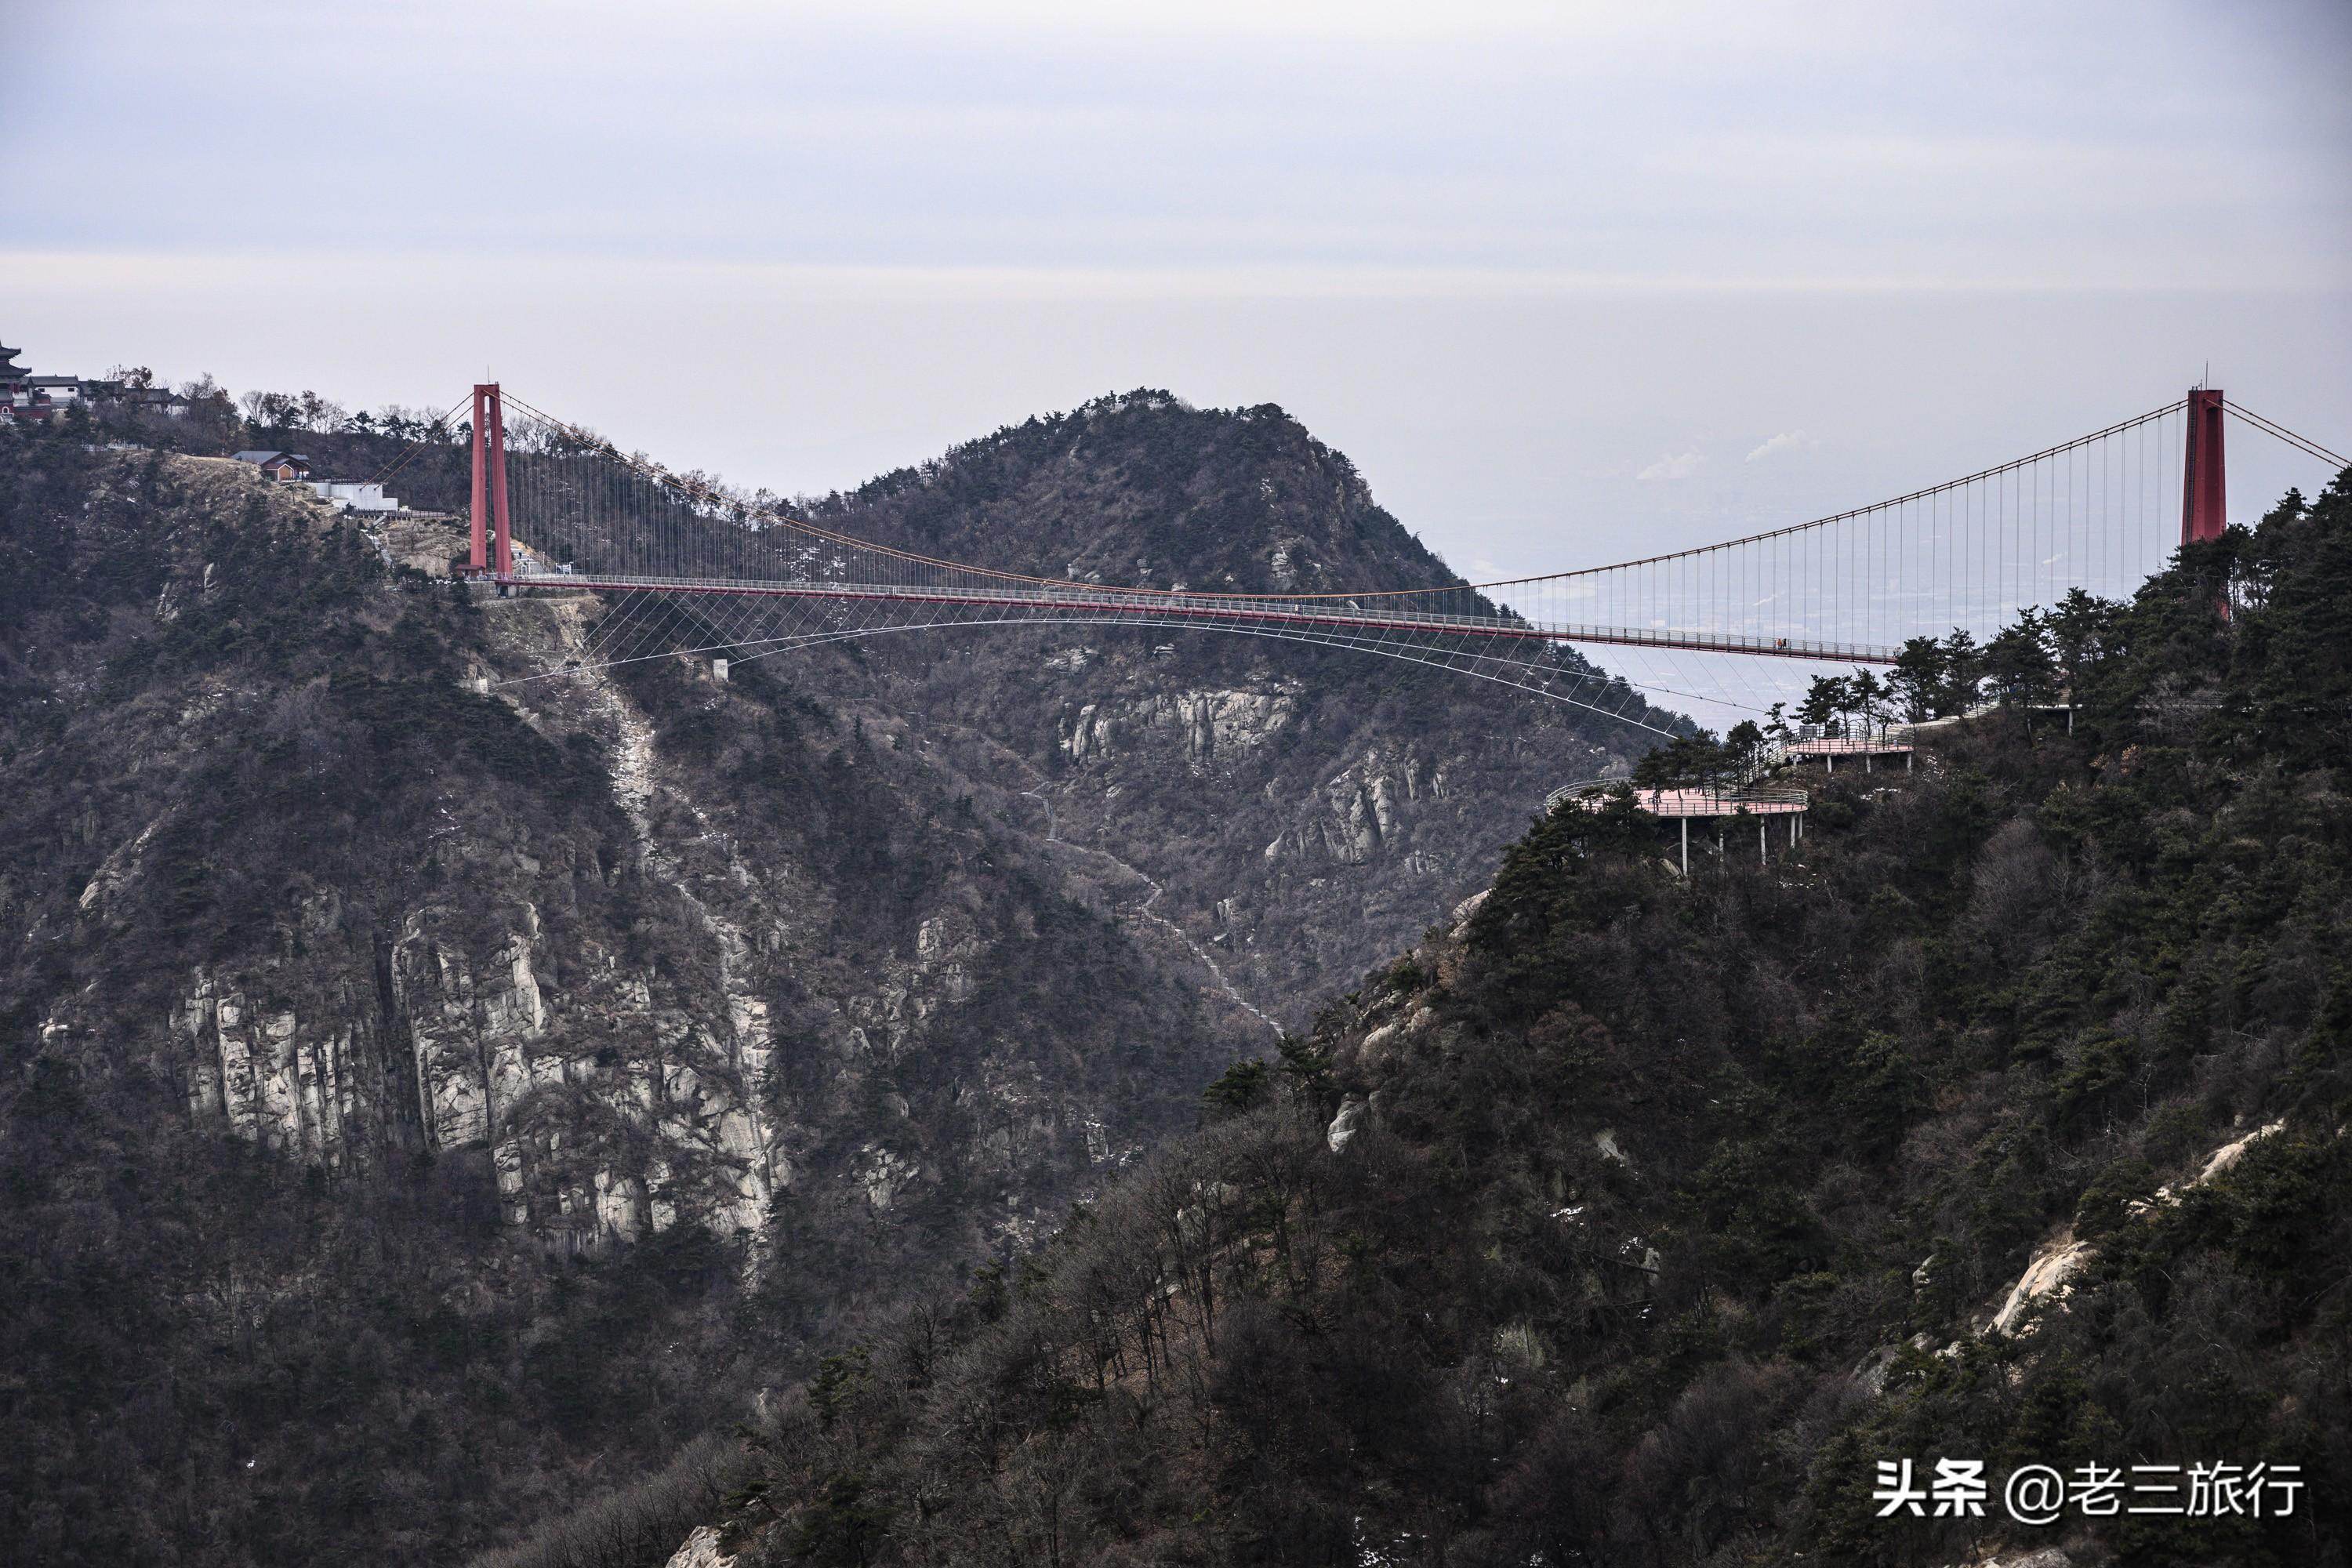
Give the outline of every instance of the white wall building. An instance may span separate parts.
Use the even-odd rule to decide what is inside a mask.
[[[368,513],[389,512],[402,510],[399,500],[386,495],[382,484],[352,481],[308,481],[309,487],[321,499],[344,510]]]

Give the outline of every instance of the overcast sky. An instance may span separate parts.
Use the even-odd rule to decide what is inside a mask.
[[[759,4],[404,0],[397,5],[0,1],[0,47],[16,132],[0,171],[0,332],[37,370],[96,373],[118,363],[376,404],[448,405],[486,368],[530,400],[666,459],[787,491],[819,491],[1111,388],[1161,385],[1202,404],[1280,403],[1353,458],[1390,509],[1474,576],[1570,565],[1835,510],[2005,458],[2158,405],[2205,374],[2252,407],[2342,447],[2352,418],[2352,8],[2341,0],[1923,5],[1108,4]],[[2233,511],[2319,474],[2232,435]]]

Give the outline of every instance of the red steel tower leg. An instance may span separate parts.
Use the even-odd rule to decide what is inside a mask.
[[[484,575],[487,568],[486,533],[488,513],[487,472],[485,456],[488,423],[485,405],[493,388],[478,384],[473,389],[471,429],[470,544],[469,576]]]
[[[2184,444],[2184,501],[2181,543],[2218,539],[2226,527],[2226,494],[2223,432],[2224,421],[2223,394],[2218,390],[2196,389],[2188,394],[2186,438]]]
[[[502,403],[496,383],[488,386],[489,439],[488,452],[491,511],[494,526],[494,563],[498,580],[504,584],[512,577],[511,546]]]
[[[479,384],[473,388],[470,570],[473,574],[490,574],[502,584],[511,577],[511,545],[505,460],[502,402],[499,384]]]

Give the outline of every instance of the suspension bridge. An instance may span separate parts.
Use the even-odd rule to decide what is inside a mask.
[[[2219,537],[2226,525],[2225,426],[2231,419],[2339,471],[2344,458],[2204,388],[2066,442],[1882,501],[1706,545],[1500,581],[1312,593],[1227,593],[1079,580],[955,561],[850,534],[669,470],[486,383],[472,390],[469,575],[509,594],[595,593],[608,605],[564,670],[695,651],[736,661],[887,634],[966,627],[1087,625],[1207,630],[1349,649],[1437,667],[1619,719],[1636,704],[1635,685],[1599,669],[1580,648],[1676,650],[1758,660],[1891,665],[1908,638],[1962,631],[1985,639],[2030,606],[2056,605],[2071,591],[2126,597],[2179,544]]]

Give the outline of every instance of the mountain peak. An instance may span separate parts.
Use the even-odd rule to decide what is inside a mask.
[[[1038,416],[811,506],[825,524],[862,537],[991,567],[1120,584],[1250,594],[1441,586],[1462,580],[1376,500],[1354,464],[1273,403],[1233,409],[1202,409],[1164,389],[1142,388],[1097,396],[1067,412]]]

